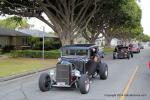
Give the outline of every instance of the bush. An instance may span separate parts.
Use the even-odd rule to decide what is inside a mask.
[[[2,48],[2,53],[7,53],[12,51],[12,49],[13,51],[15,46],[13,45],[7,45],[3,47]]]
[[[33,50],[42,50],[42,44],[43,46],[42,42],[37,42],[33,44],[32,49]]]
[[[35,58],[42,58],[42,51],[36,50],[16,50],[18,51],[13,51],[11,54],[12,57],[22,57]],[[60,57],[60,52],[57,50],[52,50],[50,51],[45,51],[44,53],[44,57],[47,58],[56,58]]]
[[[44,49],[47,50],[53,50],[58,49],[62,46],[61,43],[60,39],[56,38],[47,38],[49,39],[45,39],[44,44]],[[43,46],[43,42],[42,39],[37,38],[33,38],[33,37],[29,39],[29,44],[30,44],[32,48],[30,49],[35,50],[42,50]]]

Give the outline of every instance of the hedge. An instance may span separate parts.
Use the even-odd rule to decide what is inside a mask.
[[[11,52],[11,56],[14,57],[21,57],[34,58],[42,58],[42,51],[38,50],[19,50]],[[49,51],[44,51],[44,57],[47,58],[56,58],[60,57],[60,52],[57,50],[53,50]]]
[[[12,51],[13,49],[14,51],[15,46],[13,45],[7,45],[3,47],[2,48],[1,53],[8,53]]]

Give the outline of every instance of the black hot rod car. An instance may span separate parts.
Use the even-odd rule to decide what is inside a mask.
[[[90,79],[94,77],[101,77],[99,78],[103,80],[107,79],[108,75],[108,68],[107,64],[101,62],[101,59],[97,52],[98,52],[98,46],[94,44],[76,44],[72,45],[68,45],[61,47],[60,52],[61,50],[61,56],[58,60],[58,62],[56,66],[56,70],[52,71],[49,72],[51,73],[43,73],[40,75],[39,82],[39,87],[42,92],[50,90],[53,87],[72,87],[79,88],[80,92],[83,94],[85,94],[89,92],[90,86]]]
[[[118,45],[114,48],[116,49],[113,51],[113,59],[122,58],[126,58],[130,59],[130,52],[128,48],[128,46]]]

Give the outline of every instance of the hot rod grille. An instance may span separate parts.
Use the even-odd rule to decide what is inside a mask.
[[[65,84],[69,85],[70,83],[71,77],[70,79],[71,75],[71,67],[72,66],[68,65],[57,64],[56,73],[56,81],[59,82],[65,82]]]

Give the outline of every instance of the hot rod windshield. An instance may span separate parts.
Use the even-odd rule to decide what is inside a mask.
[[[61,51],[62,54],[60,55],[65,56],[88,56],[88,50],[86,49],[65,49]]]

